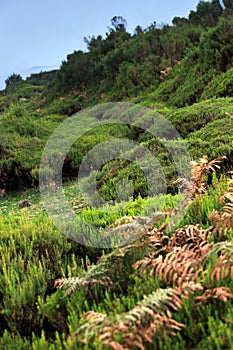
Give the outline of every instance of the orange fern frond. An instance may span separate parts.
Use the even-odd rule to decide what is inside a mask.
[[[182,298],[185,298],[197,291],[203,290],[201,284],[189,283],[185,283],[182,287],[174,289],[170,288],[166,289],[159,289],[149,295],[144,297],[137,305],[127,312],[113,317],[90,312],[84,316],[84,322],[74,335],[82,336],[83,341],[86,343],[94,337],[102,341],[102,345],[107,345],[116,350],[131,350],[134,346],[144,350],[144,344],[147,342],[152,342],[152,337],[159,332],[174,335],[176,331],[181,329],[184,325],[178,322],[172,318],[172,313],[183,306]],[[116,339],[120,339],[118,342]]]
[[[219,257],[215,265],[214,266],[210,275],[210,279],[212,282],[216,280],[217,281],[221,280],[225,278],[230,275],[232,279],[233,277],[233,260],[231,259],[229,259],[229,254],[224,254]]]
[[[206,290],[201,296],[197,296],[195,299],[199,301],[196,303],[196,308],[204,303],[211,301],[213,299],[217,299],[222,301],[226,303],[229,298],[233,298],[233,294],[230,292],[230,288],[222,287],[217,287],[219,288],[210,289]]]
[[[226,157],[225,156],[223,157],[217,158],[209,162],[207,158],[207,156],[203,156],[199,161],[200,162],[192,161],[190,162],[191,168],[192,179],[191,180],[183,178],[179,178],[172,183],[175,184],[180,184],[180,189],[182,189],[187,199],[191,200],[195,198],[195,195],[201,194],[205,194],[207,185],[206,181],[205,176],[209,171],[214,172],[216,171],[216,168],[220,168],[219,163],[223,161]]]
[[[217,233],[220,235],[226,235],[229,231],[229,230],[233,228],[233,186],[230,182],[228,191],[224,192],[223,196],[220,197],[220,203],[222,204],[226,203],[223,207],[222,212],[218,213],[215,209],[209,215],[210,221],[214,228],[213,233],[219,232]]]
[[[171,284],[174,286],[180,286],[186,282],[195,281],[197,277],[197,273],[199,273],[203,255],[199,254],[199,251],[192,250],[188,245],[181,247],[177,247],[174,251],[167,254],[164,259],[162,255],[156,258],[146,258],[136,262],[133,266],[135,269],[139,269],[141,273],[144,273],[148,270],[150,270],[150,275],[155,275],[159,279],[163,281],[167,284]]]

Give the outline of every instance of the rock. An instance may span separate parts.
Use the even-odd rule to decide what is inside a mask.
[[[5,189],[0,189],[0,198],[3,198],[5,194]]]
[[[31,204],[29,200],[26,199],[22,201],[19,203],[19,208],[21,209],[25,207],[30,207],[31,205]]]

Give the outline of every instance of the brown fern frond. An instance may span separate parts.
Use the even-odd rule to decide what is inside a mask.
[[[183,228],[180,228],[174,231],[171,237],[163,236],[163,233],[155,229],[154,231],[154,250],[146,257],[138,261],[132,265],[133,268],[138,269],[142,273],[149,271],[149,273],[167,284],[171,284],[173,286],[180,286],[184,283],[190,281],[196,281],[197,278],[204,278],[204,264],[206,256],[211,250],[211,244],[207,241],[207,237],[212,234],[212,227],[204,229],[199,225],[189,225]],[[151,242],[153,236],[152,235],[148,238]]]
[[[161,229],[154,229],[147,233],[147,237],[149,244],[154,247],[156,253],[163,251],[166,252],[172,252],[174,248],[181,247],[185,245],[189,245],[193,249],[195,248],[200,250],[201,255],[203,255],[205,250],[208,249],[209,242],[208,244],[207,238],[212,235],[212,226],[207,229],[202,228],[202,226],[198,224],[196,225],[188,225],[182,228],[176,229],[170,237],[164,235],[163,230],[168,226],[164,224]]]
[[[215,210],[212,211],[209,215],[210,221],[214,228],[213,233],[214,233],[218,232],[219,236],[226,235],[229,231],[229,230],[233,228],[233,186],[230,182],[229,185],[228,191],[224,192],[223,196],[219,199],[220,203],[226,205],[224,205],[221,213],[219,213]]]
[[[182,285],[182,287],[174,289],[170,288],[166,289],[160,289],[143,298],[139,303],[128,312],[112,317],[89,312],[88,318],[84,314],[84,322],[74,334],[83,338],[85,343],[88,343],[94,336],[102,341],[102,345],[106,345],[110,346],[114,349],[131,349],[135,346],[143,350],[145,342],[152,342],[152,337],[158,332],[165,332],[169,335],[174,335],[176,331],[181,329],[184,325],[176,321],[172,317],[172,313],[183,306],[182,298],[188,297],[191,294],[198,290],[202,290],[201,284],[187,283]],[[117,338],[121,339],[118,343]]]
[[[167,226],[168,225],[164,223],[158,228],[154,228],[148,232],[146,236],[146,240],[147,240],[149,245],[155,249],[158,250],[166,245],[164,242],[169,240],[169,237],[164,234],[164,232]]]
[[[232,279],[233,277],[233,259],[229,259],[229,254],[224,254],[226,255],[221,255],[218,259],[211,272],[210,277],[211,282],[216,281],[222,280],[223,279],[230,275]]]
[[[186,245],[192,245],[193,249],[196,246],[200,247],[204,243],[208,243],[207,238],[210,232],[211,232],[211,228],[205,229],[203,229],[201,225],[197,224],[198,225],[188,225],[182,228],[178,228],[178,229],[174,231],[168,242],[168,251],[171,251],[174,247]]]
[[[163,281],[167,284],[171,284],[174,286],[180,286],[186,282],[195,281],[197,277],[197,273],[200,273],[201,263],[203,261],[203,257],[205,254],[206,250],[205,248],[202,255],[199,250],[192,249],[187,245],[182,247],[178,247],[171,252],[166,254],[165,258],[161,255],[156,258],[146,258],[138,261],[132,266],[136,269],[139,269],[141,273],[145,273],[146,271],[150,270],[150,275],[155,275],[159,279]]]
[[[228,221],[228,225],[231,227],[233,227],[233,186],[230,186],[229,191],[224,193],[224,197],[225,201],[226,204],[224,205],[223,210],[222,218],[224,218]]]
[[[175,184],[180,184],[180,188],[185,195],[188,200],[192,200],[196,197],[194,196],[200,194],[205,194],[207,186],[205,176],[209,171],[214,172],[216,171],[216,168],[220,168],[219,163],[223,161],[226,157],[225,156],[223,157],[217,158],[209,162],[207,158],[207,156],[203,156],[203,157],[199,159],[199,162],[193,161],[190,162],[191,168],[191,173],[192,177],[191,179],[179,178],[172,183]]]
[[[219,288],[210,289],[206,290],[201,296],[197,296],[196,299],[198,301],[195,306],[197,307],[201,305],[214,299],[217,299],[222,301],[226,303],[229,298],[233,298],[233,294],[230,292],[230,288],[222,287],[217,287]]]
[[[83,316],[82,322],[77,331],[76,331],[74,335],[76,336],[80,334],[82,335],[82,342],[86,344],[88,343],[90,338],[91,338],[95,335],[97,331],[104,323],[107,318],[107,315],[91,311],[86,312]]]
[[[125,349],[131,349],[134,345],[144,350],[144,342],[152,342],[152,337],[159,331],[165,332],[169,335],[175,335],[176,331],[181,329],[184,325],[172,319],[172,312],[176,311],[183,306],[182,298],[187,296],[198,290],[203,290],[200,285],[189,283],[190,284],[183,285],[182,288],[172,289],[160,289],[146,297],[131,310],[120,318],[117,324],[112,325],[105,329],[101,330],[101,339],[104,339],[103,345],[110,345],[111,341],[117,333],[122,334],[122,343],[126,346]]]
[[[215,227],[217,227],[219,225],[220,219],[220,214],[216,211],[218,210],[213,209],[211,213],[210,211],[209,217],[211,224]]]
[[[223,215],[230,217],[232,217],[233,215],[233,199],[232,202],[225,205],[223,209],[224,211]]]

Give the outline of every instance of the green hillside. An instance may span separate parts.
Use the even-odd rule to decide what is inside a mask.
[[[145,28],[138,25],[132,34],[128,32],[126,19],[118,16],[113,17],[105,37],[100,35],[84,38],[87,48],[86,52],[78,51],[68,54],[58,70],[33,74],[24,80],[16,73],[8,77],[5,89],[0,92],[0,348],[5,350],[138,349],[232,349],[233,335],[233,136],[233,0],[213,0],[208,2],[200,1],[195,11],[191,11],[188,18],[175,17],[170,25],[158,25],[154,23]],[[83,245],[70,234],[64,235],[43,206],[45,197],[41,196],[40,190],[49,177],[54,178],[54,196],[49,197],[52,205],[60,205],[54,164],[59,164],[63,154],[57,146],[71,144],[62,166],[63,188],[68,204],[76,216],[85,225],[71,226],[65,215],[65,209],[60,206],[63,230],[87,234],[88,242],[102,242],[103,246]],[[40,173],[42,155],[47,142],[55,130],[60,141],[49,146],[52,156],[42,168],[42,177]],[[87,202],[80,186],[84,186],[91,200],[101,197],[104,204],[99,210]],[[118,155],[112,146],[117,139],[129,149]],[[72,143],[72,131],[76,128],[82,135]],[[94,155],[87,165],[84,161],[93,149]],[[57,128],[66,123],[67,135]],[[150,128],[151,120],[156,120],[155,132]],[[156,164],[143,153],[146,148]],[[96,165],[101,164],[96,175],[93,169]],[[96,227],[103,236],[96,238]],[[178,220],[178,212],[183,210],[182,215]],[[82,179],[78,178],[81,169]]]

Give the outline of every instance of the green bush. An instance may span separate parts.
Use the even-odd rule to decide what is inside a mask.
[[[200,102],[183,108],[168,112],[168,118],[179,133],[181,137],[186,138],[191,133],[202,129],[209,123],[213,121],[226,118],[226,113],[233,113],[233,98],[217,98],[219,99],[212,98],[212,99]]]
[[[189,151],[190,155],[194,158],[199,158],[205,155],[210,159],[214,159],[221,156],[225,156],[229,157],[229,160],[232,159],[233,145],[232,130],[233,132],[233,118],[228,117],[223,119],[214,121],[209,123],[204,127],[200,130],[189,135],[187,139],[187,144]]]
[[[80,97],[72,98],[61,98],[53,101],[49,103],[49,105],[46,109],[46,114],[49,115],[53,114],[64,115],[72,116],[74,114],[80,111],[83,107],[83,99],[80,95]]]
[[[201,100],[206,100],[213,97],[232,97],[233,95],[233,68],[232,68],[221,74],[211,80],[211,81],[206,87],[203,92],[201,96]]]
[[[25,338],[24,338],[19,335],[15,335],[11,333],[6,330],[3,335],[0,339],[0,345],[1,349],[8,350],[30,350],[31,348],[31,346],[30,341],[29,341]]]

